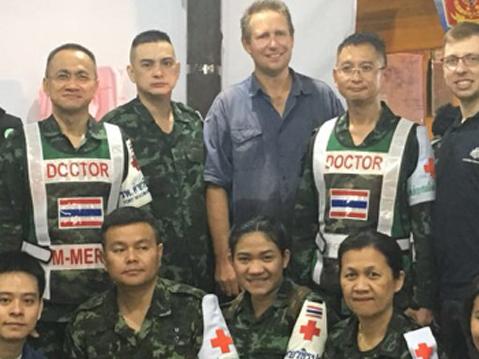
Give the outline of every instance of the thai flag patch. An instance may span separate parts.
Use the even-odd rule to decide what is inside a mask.
[[[77,197],[75,198],[61,198],[57,200],[58,208],[58,225],[60,229],[77,229],[96,228],[100,228],[103,222],[103,197]]]
[[[307,305],[306,310],[306,316],[316,318],[321,319],[323,315],[323,311],[322,307],[313,305]]]
[[[370,190],[342,189],[330,189],[330,206],[329,217],[336,219],[343,219],[366,220],[368,216],[369,198]]]

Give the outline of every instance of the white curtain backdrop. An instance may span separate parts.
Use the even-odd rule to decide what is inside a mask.
[[[77,42],[89,48],[96,55],[98,66],[110,66],[115,69],[124,69],[128,62],[129,47],[134,36],[142,31],[154,28],[168,32],[175,46],[178,58],[184,64],[186,60],[186,0],[54,0],[22,0],[20,1],[2,1],[0,15],[0,32],[2,36],[0,43],[0,106],[27,121],[38,120],[38,110],[37,95],[44,73],[46,58],[50,50],[65,42]],[[186,97],[186,74],[183,70],[174,95],[177,100],[184,101]],[[135,95],[134,87],[126,80],[125,96],[129,98]]]
[[[332,77],[332,70],[334,65],[336,48],[341,41],[348,35],[354,32],[356,17],[356,0],[284,0],[290,10],[295,30],[295,44],[291,66],[297,71],[310,76],[321,79],[329,84],[334,88]],[[222,78],[223,87],[239,82],[251,73],[253,68],[252,61],[242,47],[240,39],[241,37],[239,21],[244,11],[253,0],[223,0],[222,6],[223,55]]]
[[[136,34],[147,29],[156,28],[168,32],[175,46],[178,58],[182,64],[182,72],[174,95],[174,99],[185,102],[186,96],[186,0],[83,0],[79,1],[63,0],[24,0],[20,1],[3,1],[0,16],[0,32],[2,36],[0,43],[0,106],[29,122],[39,119],[38,91],[41,85],[47,54],[55,47],[66,42],[77,42],[91,49],[96,54],[98,66],[110,66],[116,70],[124,70],[128,62],[129,45]],[[336,45],[347,35],[355,30],[356,0],[285,0],[291,11],[296,31],[292,65],[295,70],[333,84],[331,73],[334,62]],[[222,0],[223,57],[222,74],[224,87],[240,81],[250,73],[253,67],[250,59],[244,51],[240,41],[239,18],[252,0]],[[118,86],[127,100],[136,93],[128,80]]]

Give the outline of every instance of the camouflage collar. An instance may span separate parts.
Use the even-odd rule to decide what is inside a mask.
[[[347,319],[347,324],[342,334],[337,339],[341,342],[336,344],[344,347],[344,353],[351,358],[356,358],[355,353],[362,353],[361,357],[368,354],[380,358],[392,358],[396,359],[401,357],[402,351],[405,347],[405,342],[402,334],[411,329],[411,323],[400,314],[394,313],[389,323],[384,339],[374,348],[366,352],[360,352],[357,343],[358,319],[354,315]]]
[[[138,96],[130,102],[134,105],[135,112],[139,115],[140,120],[144,118],[156,124],[152,116],[148,110],[141,101],[139,97]],[[172,101],[170,101],[171,107],[173,112],[174,120],[175,122],[179,121],[180,122],[187,122],[187,120],[182,115],[182,111],[179,105],[179,103]]]
[[[38,123],[42,131],[42,135],[49,138],[58,136],[63,135],[57,121],[53,115],[49,115],[51,116],[46,119]],[[87,139],[90,137],[99,140],[105,139],[106,135],[103,130],[103,125],[97,122],[93,117],[89,116],[87,124],[87,131],[85,135]]]
[[[391,128],[399,119],[388,107],[385,102],[381,102],[381,111],[380,116],[375,128],[373,130],[365,139],[362,144],[356,146],[353,141],[349,131],[349,117],[347,112],[338,118],[335,129],[335,133],[338,139],[344,146],[351,147],[366,147],[371,145],[382,139]]]
[[[302,94],[308,95],[313,92],[313,88],[312,84],[306,83],[302,81],[300,77],[293,69],[289,68],[290,73],[292,77],[292,85],[290,93],[290,96],[298,96]],[[249,94],[251,98],[260,94],[266,94],[261,87],[253,72],[249,79]]]
[[[278,291],[276,299],[273,304],[273,308],[278,308],[282,307],[286,305],[287,307],[291,292],[295,290],[296,285],[292,280],[288,278],[284,278],[282,282]]]
[[[168,287],[168,282],[162,278],[158,278],[152,299],[152,302],[149,310],[146,316],[150,315],[153,317],[160,316],[160,317],[169,315],[172,311],[171,306],[171,298],[170,291]]]
[[[233,311],[237,314],[242,312],[246,316],[252,321],[259,321],[263,318],[269,314],[266,313],[274,312],[280,308],[287,307],[290,293],[294,288],[295,284],[289,279],[285,278],[282,282],[278,291],[276,298],[272,304],[271,307],[266,310],[261,317],[257,319],[255,318],[251,300],[251,296],[248,292],[244,292],[239,295],[231,304]]]

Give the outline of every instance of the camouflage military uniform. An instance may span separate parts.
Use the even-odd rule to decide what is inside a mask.
[[[158,279],[151,304],[140,330],[136,332],[126,325],[124,318],[119,314],[115,289],[94,297],[79,307],[67,329],[65,345],[65,357],[71,359],[112,359],[164,359],[196,358],[202,343],[203,324],[201,302],[204,294],[201,290],[165,279]]]
[[[358,322],[357,318],[353,316],[336,324],[329,333],[324,356],[325,359],[385,359],[389,358],[394,359],[412,359],[408,349],[407,344],[403,336],[406,332],[418,329],[418,326],[409,319],[401,314],[394,313],[389,324],[384,338],[376,347],[371,350],[364,352],[360,351],[357,344],[357,338]],[[439,358],[444,359],[447,357],[439,350]]]
[[[9,134],[14,128],[20,127],[22,126],[22,122],[20,119],[5,112],[5,110],[0,107],[0,145],[2,145]]]
[[[47,300],[38,327],[40,338],[31,341],[35,347],[39,347],[50,357],[55,358],[63,340],[64,327],[74,309],[94,293],[100,293],[109,287],[109,280],[102,267],[100,237],[99,233],[101,221],[92,227],[77,228],[78,223],[74,218],[71,223],[73,227],[61,228],[59,216],[63,210],[59,202],[66,197],[74,197],[81,191],[80,200],[89,199],[88,194],[104,201],[96,210],[100,212],[101,219],[108,208],[104,198],[108,198],[113,185],[104,180],[98,183],[93,176],[92,182],[67,180],[67,175],[62,172],[62,179],[54,183],[46,182],[35,187],[45,187],[46,219],[49,244],[47,248],[53,254],[48,267],[59,269],[50,271],[51,276],[47,278],[47,287],[51,293],[51,300]],[[0,251],[17,250],[27,243],[33,247],[42,247],[34,217],[33,197],[30,188],[31,176],[29,170],[25,130],[21,129],[11,134],[5,143],[0,158]],[[83,144],[77,149],[73,148],[70,142],[61,132],[57,122],[53,116],[38,123],[40,141],[43,154],[34,154],[41,167],[40,175],[48,178],[48,169],[62,162],[62,170],[67,173],[65,162],[76,161],[90,164],[95,161],[108,166],[105,161],[109,156],[108,137],[104,126],[90,118]],[[124,139],[120,138],[119,143],[123,148],[123,162],[118,165],[123,167],[123,178],[118,190],[119,199],[116,205],[122,205],[121,193],[132,188],[125,185],[131,177],[138,178],[134,173],[142,173],[132,166],[133,158]],[[92,265],[88,268],[76,266],[81,262],[77,251],[81,247],[90,249],[88,262]],[[152,197],[148,195],[128,205],[143,205],[150,201]],[[118,172],[111,167],[105,167],[107,172],[113,176]],[[75,263],[69,248],[75,248]],[[50,158],[49,154],[62,157]],[[81,206],[71,209],[77,212]],[[144,188],[144,181],[141,176],[141,183]],[[105,157],[96,157],[101,153]],[[63,268],[55,267],[56,263]],[[39,212],[38,205],[35,210]],[[115,127],[119,135],[119,129]]]
[[[153,198],[152,207],[154,216],[159,220],[159,233],[165,246],[160,273],[162,277],[186,283],[210,292],[213,286],[212,253],[207,233],[207,224],[204,194],[203,173],[204,152],[202,134],[202,124],[200,116],[190,108],[180,103],[171,102],[174,119],[173,133],[166,134],[158,126],[144,105],[138,98],[108,113],[103,120],[120,126],[133,141],[135,153]]]
[[[413,270],[411,270],[412,251],[404,251],[404,263],[408,274],[405,292],[399,298],[401,308],[410,306],[432,308],[434,303],[436,284],[434,278],[434,260],[431,245],[431,201],[423,201],[410,207],[409,202],[411,194],[408,187],[411,175],[418,169],[419,146],[416,137],[417,128],[413,127],[407,138],[400,168],[397,193],[395,198],[394,217],[394,229],[408,237],[411,232],[413,234],[416,259]],[[353,143],[349,130],[349,122],[346,114],[337,120],[333,133],[344,148],[350,148],[360,155],[362,151],[371,151],[370,147],[380,143],[387,136],[391,136],[398,123],[399,118],[392,113],[383,102],[380,119],[375,128],[365,139],[361,145],[357,146]],[[308,224],[318,212],[318,197],[314,183],[313,172],[312,150],[306,160],[303,178],[298,194],[298,199],[296,205],[295,221],[302,224],[304,231],[309,231],[310,243],[313,242],[315,225]],[[370,210],[369,217],[365,221],[345,219],[333,220],[325,216],[324,223],[331,233],[346,234],[362,228],[371,227],[376,228],[378,220],[372,216],[373,210]],[[332,297],[340,296],[338,265],[337,260],[333,258],[325,258],[324,265],[321,275],[321,287]],[[366,188],[367,181],[374,176],[365,175],[360,179],[355,179],[356,183],[363,180],[362,185]],[[375,196],[371,195],[370,208],[377,207]],[[346,188],[356,188],[352,182],[348,185],[342,185]],[[333,175],[326,179],[326,183],[334,181]],[[326,202],[326,211],[331,203]],[[414,282],[414,293],[410,290]],[[301,234],[306,238],[309,234]],[[325,187],[328,193],[330,187]],[[305,249],[311,249],[305,245]]]
[[[244,292],[231,302],[226,304],[223,313],[236,347],[241,358],[258,359],[269,359],[284,358],[290,337],[304,301],[306,300],[317,301],[322,301],[321,297],[314,293],[309,289],[305,287],[299,286],[289,279],[285,279],[281,285],[274,302],[260,318],[256,319],[249,294]],[[328,311],[328,322],[331,322]]]

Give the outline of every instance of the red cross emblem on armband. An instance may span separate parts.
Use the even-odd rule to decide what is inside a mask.
[[[311,341],[314,336],[319,336],[320,334],[320,329],[315,326],[317,322],[313,320],[309,320],[307,324],[300,327],[300,333],[304,335],[304,339],[307,340]]]
[[[420,343],[415,351],[417,358],[425,359],[429,359],[431,356],[433,352],[432,348],[428,346],[428,345],[424,343]]]
[[[427,163],[424,166],[424,170],[425,172],[430,174],[433,177],[435,177],[435,164],[433,159],[431,158],[429,158]]]
[[[216,337],[212,339],[211,340],[211,344],[213,348],[220,348],[221,352],[224,353],[229,353],[230,351],[229,346],[234,343],[233,342],[232,338],[226,335],[223,329],[217,329],[216,332]]]

